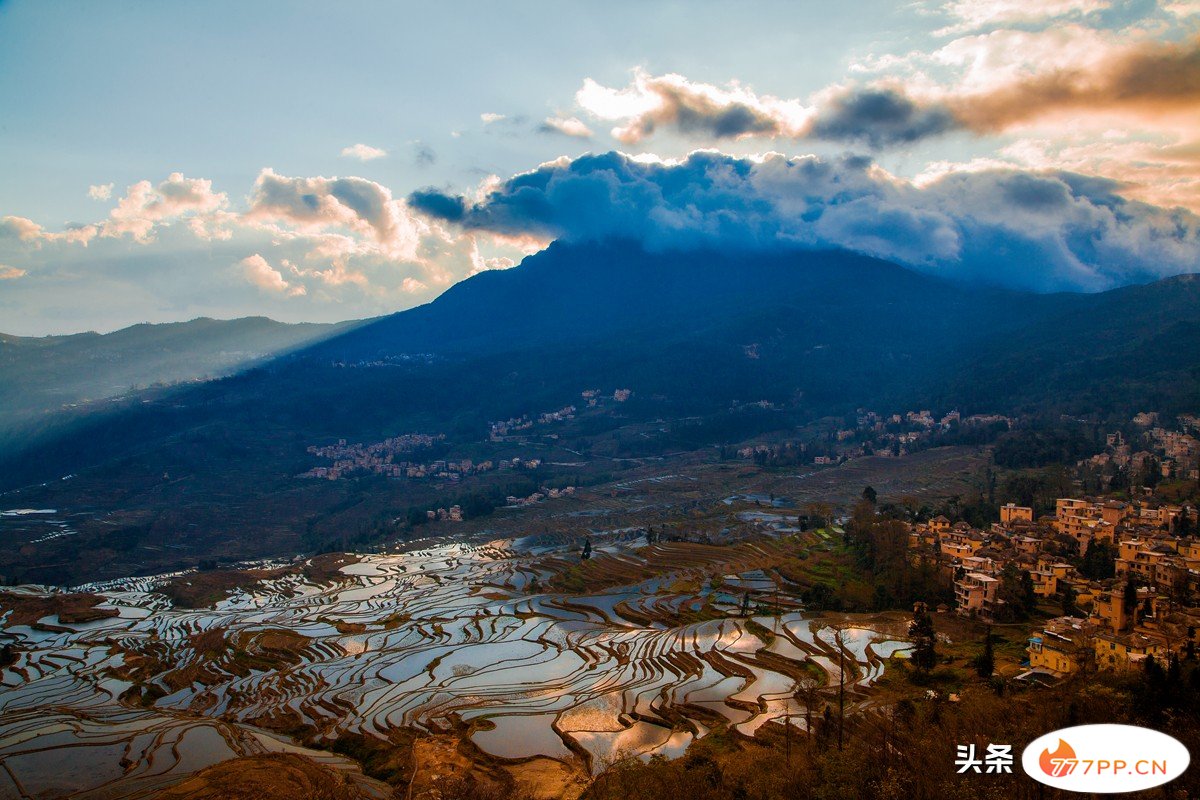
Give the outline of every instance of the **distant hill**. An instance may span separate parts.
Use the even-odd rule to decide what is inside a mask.
[[[316,464],[306,446],[339,440],[370,442],[409,432],[445,434],[442,454],[479,460],[555,450],[561,462],[585,461],[594,480],[622,471],[625,459],[701,450],[763,434],[788,436],[804,423],[858,409],[1028,413],[1050,418],[1127,419],[1134,411],[1194,412],[1200,408],[1200,277],[1184,276],[1099,294],[1032,294],[956,284],[847,252],[796,252],[787,254],[647,253],[630,242],[603,245],[553,246],[509,270],[477,274],[424,306],[370,321],[255,363],[219,380],[140,392],[117,401],[41,418],[20,443],[0,450],[0,491],[71,474],[77,477],[20,495],[20,507],[104,509],[130,521],[125,529],[99,525],[44,546],[56,554],[23,556],[0,568],[29,577],[96,574],[77,565],[104,558],[112,574],[176,564],[182,552],[143,546],[183,535],[189,553],[271,554],[360,534],[462,492],[506,492],[502,476],[443,490],[430,484],[383,480],[313,481],[295,477]],[[583,390],[633,389],[632,399],[509,451],[488,441],[488,423],[580,404]]]
[[[258,362],[258,366],[222,380],[155,394],[152,399],[99,415],[68,414],[66,428],[44,425],[17,467],[0,459],[0,480],[7,484],[79,468],[94,449],[105,457],[154,445],[155,438],[198,425],[251,426],[251,438],[272,430],[304,430],[314,436],[371,435],[425,427],[481,435],[488,422],[570,401],[592,386],[626,386],[659,399],[658,416],[712,413],[739,401],[796,405],[812,414],[844,413],[865,405],[926,404],[969,411],[1058,410],[1068,413],[1110,413],[1156,403],[1164,410],[1195,410],[1200,398],[1200,278],[1189,275],[1098,294],[1034,294],[966,286],[923,275],[888,262],[840,251],[781,254],[647,253],[631,242],[588,246],[555,245],[506,271],[484,272],[458,284],[431,303],[341,330],[318,326],[284,326],[267,320],[195,321],[174,326],[139,326],[102,337],[90,334],[41,345],[40,358],[3,357],[2,374],[39,376],[28,392],[19,380],[5,380],[7,396],[28,404],[31,395],[47,406],[61,373],[74,371],[73,394],[116,394],[132,383],[185,379]],[[13,346],[31,355],[38,343]]]
[[[69,406],[120,396],[153,385],[218,377],[344,330],[349,324],[284,324],[261,316],[227,320],[204,318],[178,323],[136,325],[104,335],[92,332],[63,336],[23,337],[0,334],[0,431],[11,432],[22,423]]]

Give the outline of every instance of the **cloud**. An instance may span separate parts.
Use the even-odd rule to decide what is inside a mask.
[[[0,280],[13,280],[25,276],[28,271],[7,265],[0,264]]]
[[[555,133],[577,138],[590,138],[594,133],[581,121],[575,117],[552,116],[546,118],[539,127],[539,131],[545,133]]]
[[[24,242],[36,241],[45,235],[42,226],[29,219],[12,215],[0,217],[0,236],[19,239]]]
[[[174,172],[156,186],[146,179],[130,186],[100,228],[101,236],[116,238],[128,235],[138,242],[145,243],[153,240],[155,227],[187,217],[201,221],[190,227],[201,238],[226,238],[225,232],[219,230],[220,217],[218,212],[227,205],[227,197],[224,193],[214,192],[211,180],[186,178],[182,173]]]
[[[111,238],[129,237],[142,245],[154,241],[156,228],[184,220],[194,235],[205,240],[228,239],[232,233],[225,227],[234,217],[226,211],[227,195],[213,191],[211,181],[204,179],[191,179],[176,171],[156,186],[146,179],[130,186],[106,219],[95,223],[67,225],[61,232],[51,232],[29,219],[13,216],[0,217],[0,237],[9,237],[38,246],[48,242],[61,242],[86,245],[98,237]],[[111,184],[99,187],[93,186],[89,193],[94,197],[111,198]]]
[[[610,133],[620,141],[629,145],[644,140],[663,127],[670,127],[693,137],[724,139],[739,139],[753,136],[774,137],[801,137],[812,111],[798,101],[759,95],[735,83],[725,88],[691,81],[679,74],[652,76],[640,69],[635,70],[632,85],[621,90],[604,87],[589,78],[575,96],[578,105],[599,119],[623,121]]]
[[[1003,25],[1042,23],[1071,16],[1081,16],[1109,9],[1111,0],[1040,0],[1033,2],[1026,0],[954,0],[943,5],[940,11],[956,20],[954,24],[935,31],[934,36],[950,35],[972,30]]]
[[[1030,168],[1037,170],[1063,169],[1086,174],[1102,175],[1121,183],[1121,195],[1164,206],[1180,205],[1194,210],[1200,208],[1200,143],[1179,141],[1169,136],[1147,137],[1114,130],[1097,137],[1083,135],[1052,138],[1035,136],[1016,139],[999,150],[996,157],[976,161],[994,166]],[[955,171],[973,166],[944,162],[928,165],[922,174],[930,175]]]
[[[426,144],[418,141],[413,143],[413,157],[414,161],[418,166],[425,167],[431,166],[437,162],[437,155],[433,148]]]
[[[95,225],[70,225],[60,232],[49,232],[37,223],[29,219],[12,215],[0,217],[0,238],[11,238],[38,246],[45,242],[63,242],[86,245],[98,235],[100,229]]]
[[[111,198],[114,186],[113,182],[108,184],[94,185],[89,186],[88,195],[91,199],[105,201]]]
[[[832,92],[807,128],[806,135],[814,138],[835,141],[862,141],[877,149],[890,145],[910,143],[957,129],[961,125],[949,108],[938,104],[922,104],[908,96],[901,89],[883,88],[863,88]]]
[[[865,157],[847,157],[831,160],[770,154],[749,159],[700,150],[679,161],[636,158],[614,152],[553,161],[504,181],[475,201],[430,190],[409,197],[412,208],[472,231],[576,241],[633,238],[652,250],[714,249],[753,251],[842,248],[893,260],[930,273],[961,279],[1038,290],[1093,290],[1195,270],[1200,256],[1200,218],[1182,209],[1165,209],[1120,197],[1117,182],[1069,173],[997,169],[949,173],[920,185],[892,176]]]
[[[963,125],[977,132],[994,132],[1046,116],[1108,111],[1129,112],[1143,116],[1194,114],[1200,105],[1200,38],[1176,43],[1146,42],[1112,52],[1104,62],[1084,68],[1063,68],[1032,75],[988,91],[948,98],[946,103]]]
[[[480,114],[481,121],[486,125],[501,121],[506,119],[506,115],[492,112],[485,112]]]
[[[246,220],[283,224],[289,231],[312,234],[342,231],[351,231],[358,243],[346,239],[353,252],[369,252],[381,254],[393,259],[416,261],[421,227],[407,212],[402,202],[394,200],[389,188],[361,177],[282,177],[269,168],[262,171],[255,183],[248,212],[243,216]]]
[[[341,150],[341,156],[352,158],[365,162],[385,157],[389,154],[383,149],[360,143],[350,146],[346,147]]]
[[[1185,18],[1200,15],[1200,0],[1177,0],[1174,2],[1166,2],[1162,7],[1165,12],[1177,18]]]
[[[655,77],[637,69],[629,87],[613,89],[586,78],[576,97],[578,105],[596,118],[621,122],[610,133],[622,143],[637,144],[666,128],[705,141],[756,137],[858,142],[877,148],[908,144],[959,130],[985,136],[1046,119],[1070,115],[1077,125],[1081,114],[1108,119],[1105,115],[1122,114],[1136,124],[1163,117],[1189,118],[1200,105],[1200,37],[1178,42],[1145,40],[1119,44],[1091,29],[1069,28],[1041,33],[1002,31],[957,40],[931,54],[916,54],[885,62],[888,69],[899,70],[902,62],[912,68],[921,61],[963,71],[958,86],[916,81],[907,86],[893,79],[885,83],[828,87],[806,101],[760,95],[735,83],[724,88],[692,81],[676,73]],[[1085,3],[1064,1],[1063,7],[1082,8]],[[996,3],[989,14],[1008,4]]]
[[[256,253],[241,260],[239,264],[247,281],[268,293],[283,294],[287,296],[304,296],[307,292],[303,285],[292,285],[285,279],[280,271],[276,269],[262,256]]]

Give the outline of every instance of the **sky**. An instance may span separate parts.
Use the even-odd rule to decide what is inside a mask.
[[[111,330],[135,323],[263,315],[286,321],[331,321],[380,315],[419,305],[480,270],[506,268],[556,240],[635,238],[651,249],[763,250],[844,247],[954,279],[1039,291],[1099,291],[1200,268],[1200,0],[932,0],[840,3],[544,3],[88,2],[0,0],[0,331],[24,336]]]

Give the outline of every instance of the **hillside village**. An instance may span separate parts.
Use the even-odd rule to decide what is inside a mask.
[[[1091,664],[1100,669],[1124,670],[1142,663],[1149,655],[1164,663],[1168,654],[1192,655],[1200,622],[1200,539],[1196,539],[1196,508],[1151,500],[1125,501],[1102,498],[1061,498],[1052,515],[1035,518],[1032,508],[1006,504],[1000,508],[1000,521],[985,531],[941,516],[909,526],[910,559],[934,563],[954,583],[955,613],[986,622],[1010,622],[1038,603],[1057,603],[1064,613],[1039,626],[1029,638],[1029,669],[1017,677],[1023,680],[1054,680]]]
[[[499,470],[537,470],[542,460],[534,458],[487,459],[477,462],[469,458],[451,459],[414,460],[404,457],[417,450],[429,449],[445,440],[445,434],[434,434],[408,434],[365,445],[360,443],[348,444],[344,438],[333,445],[319,447],[310,445],[306,451],[311,455],[332,460],[332,465],[314,467],[297,477],[336,480],[358,474],[371,474],[413,480],[429,479],[456,482],[467,476]]]

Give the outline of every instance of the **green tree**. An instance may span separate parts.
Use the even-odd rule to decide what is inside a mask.
[[[1016,569],[1016,565],[1009,561],[1000,572],[1000,586],[996,591],[997,600],[1003,601],[996,611],[996,620],[1006,622],[1017,620],[1026,619],[1032,606],[1027,595],[1026,578],[1030,583],[1027,590],[1032,590],[1032,580],[1029,573]]]
[[[916,602],[914,606],[908,633],[913,645],[911,661],[918,670],[926,672],[932,669],[936,664],[937,659],[936,646],[936,636],[932,619],[927,606],[924,602]]]

